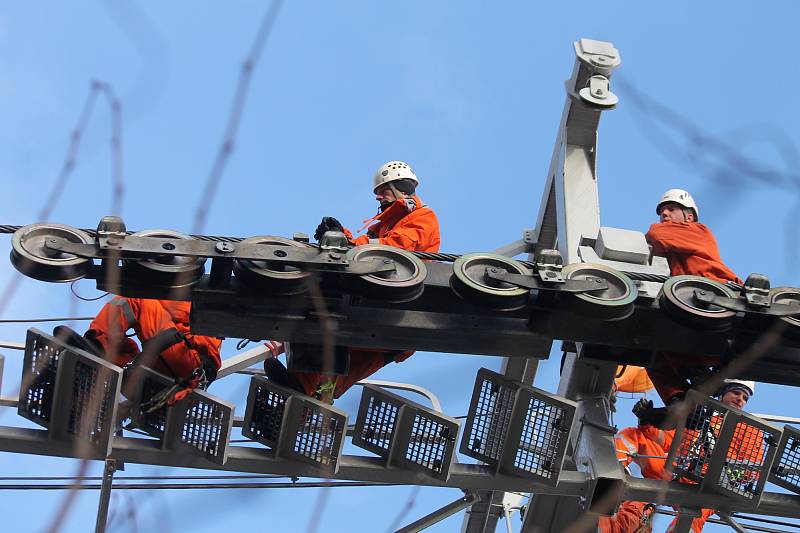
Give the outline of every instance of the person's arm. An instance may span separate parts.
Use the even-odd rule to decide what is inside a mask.
[[[430,240],[432,234],[438,230],[438,222],[433,211],[427,209],[423,212],[417,213],[413,216],[409,215],[401,220],[381,238],[372,238],[368,235],[364,235],[352,240],[353,244],[358,245],[373,243],[377,243],[412,251],[418,250]]]
[[[714,251],[717,247],[712,234],[701,224],[690,222],[663,222],[652,225],[646,235],[646,239],[653,247],[654,254],[662,256],[671,253],[675,253],[700,256],[709,256],[709,247]]]

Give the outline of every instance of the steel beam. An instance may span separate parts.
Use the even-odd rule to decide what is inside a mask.
[[[555,487],[544,486],[525,478],[503,475],[493,475],[487,467],[473,464],[453,464],[448,481],[440,480],[411,469],[385,468],[381,458],[350,455],[344,455],[339,458],[338,471],[329,479],[353,480],[388,483],[458,488],[469,490],[502,490],[512,492],[529,492],[533,490],[557,494],[583,494],[586,478],[582,473],[566,473]],[[286,475],[296,477],[319,477],[319,469],[305,463],[273,458],[270,451],[264,448],[229,446],[225,464],[219,465],[197,455],[161,450],[159,441],[117,436],[111,456],[119,462],[240,472]],[[75,457],[75,446],[67,442],[49,440],[45,431],[24,428],[0,427],[0,451],[61,457]],[[106,457],[92,456],[88,459],[104,460]]]
[[[95,529],[95,533],[104,533],[106,529],[108,513],[114,474],[116,470],[116,461],[112,459],[107,459],[105,463],[99,499],[98,506],[98,510]]]
[[[474,493],[469,493],[464,496],[445,506],[396,531],[396,533],[417,533],[435,524],[472,505],[479,497]]]
[[[217,380],[241,370],[263,361],[269,356],[270,349],[263,345],[236,355],[224,360],[217,374]]]

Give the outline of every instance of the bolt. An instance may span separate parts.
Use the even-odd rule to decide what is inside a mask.
[[[387,264],[391,264],[391,260],[385,259],[384,258],[383,263],[389,265]]]
[[[220,253],[229,253],[234,251],[235,247],[231,243],[225,242],[218,242],[215,246],[215,250]]]
[[[119,239],[112,237],[111,237],[107,239],[107,244],[112,245],[118,245],[120,241],[119,240]]]
[[[545,274],[546,277],[550,278],[554,278],[556,277],[556,273],[551,271],[546,271]]]
[[[336,252],[330,252],[330,254],[329,254],[332,259],[337,260],[341,259],[341,254],[340,254]]]
[[[597,283],[602,283],[603,280],[599,278],[596,278],[595,281]]]
[[[169,250],[173,250],[175,249],[175,245],[173,243],[167,242],[162,244],[162,249]]]
[[[701,290],[700,289],[699,294],[704,296],[705,294],[706,296],[706,292],[705,290]]]

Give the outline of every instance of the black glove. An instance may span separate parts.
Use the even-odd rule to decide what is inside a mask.
[[[642,398],[633,407],[632,412],[639,420],[639,425],[651,425],[661,429],[674,429],[675,426],[669,416],[669,408],[665,407],[657,408],[653,407],[653,401]]]
[[[319,241],[326,231],[343,231],[343,226],[336,218],[327,216],[323,217],[320,223],[316,229],[314,235],[314,240]]]

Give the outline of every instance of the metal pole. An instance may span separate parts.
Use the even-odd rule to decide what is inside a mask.
[[[396,531],[395,533],[416,533],[425,529],[443,520],[448,517],[469,507],[479,499],[477,494],[472,492],[443,507]]]
[[[738,533],[747,533],[747,531],[732,518],[729,513],[723,512],[719,511],[721,512],[717,512],[718,516],[733,529]]]
[[[694,518],[699,517],[699,512],[697,509],[681,508],[678,515],[675,527],[673,529],[673,533],[689,533]]]
[[[504,512],[506,521],[507,533],[513,533],[512,527],[510,510],[508,506],[504,506]]]
[[[116,469],[116,461],[113,459],[106,459],[105,464],[99,500],[97,518],[96,522],[95,533],[105,533],[106,527],[111,494],[112,485],[114,473]]]

